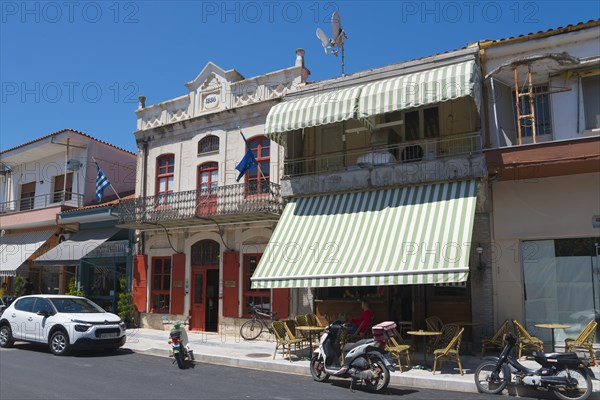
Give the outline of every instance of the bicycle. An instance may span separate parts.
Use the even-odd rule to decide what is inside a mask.
[[[256,340],[262,333],[265,330],[272,334],[274,333],[272,326],[276,312],[266,310],[252,303],[248,303],[248,306],[251,307],[252,318],[241,325],[240,332],[241,337],[247,340]],[[270,321],[270,324],[267,324],[266,320]]]

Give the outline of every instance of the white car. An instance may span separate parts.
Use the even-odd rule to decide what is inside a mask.
[[[124,345],[126,339],[125,332],[125,325],[117,315],[105,312],[102,308],[86,298],[66,295],[46,295],[42,294],[20,297],[4,310],[0,320],[0,347],[11,347],[15,340],[43,343],[47,343],[52,353],[56,355],[65,355],[71,350],[77,348],[102,348],[110,350],[117,349]]]

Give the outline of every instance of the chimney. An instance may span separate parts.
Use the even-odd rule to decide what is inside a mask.
[[[304,60],[305,50],[301,48],[297,48],[299,49],[296,49],[296,60],[295,65],[296,67],[300,67],[302,68],[301,73],[301,82],[304,83],[306,82],[307,78],[310,74],[310,70],[309,70],[305,67]]]
[[[139,104],[138,108],[140,109],[145,108],[146,97],[144,96],[138,96]]]

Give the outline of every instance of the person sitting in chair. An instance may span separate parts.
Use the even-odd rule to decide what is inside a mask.
[[[360,326],[360,330],[358,333],[362,336],[370,328],[372,319],[372,313],[369,302],[366,300],[361,300],[361,307],[363,312],[359,318],[351,320],[352,324],[350,330],[349,328],[349,333],[354,333]]]

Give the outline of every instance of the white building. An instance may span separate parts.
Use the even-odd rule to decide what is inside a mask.
[[[246,316],[246,303],[253,302],[276,310],[280,317],[289,314],[289,290],[251,290],[250,278],[284,207],[278,184],[283,171],[282,148],[264,136],[264,124],[269,110],[286,94],[303,85],[309,72],[303,65],[304,50],[298,49],[295,66],[252,78],[245,78],[235,70],[224,70],[210,61],[193,81],[186,83],[188,92],[180,97],[146,107],[144,97],[140,97],[140,108],[136,111],[138,122],[135,135],[139,150],[136,198],[120,205],[120,226],[138,230],[138,252],[134,274],[134,296],[145,325],[160,326],[160,314],[191,315],[191,329],[216,331],[224,328],[226,319]],[[242,132],[258,163],[258,167],[243,175],[238,183],[236,166],[247,151]]]
[[[571,325],[567,330],[556,329],[556,343],[562,345],[566,336],[575,337],[588,322],[600,315],[599,255],[600,251],[600,67],[600,21],[592,21],[562,28],[502,40],[481,42],[486,82],[488,141],[493,148],[486,153],[492,196],[492,243],[485,248],[486,264],[493,269],[493,296],[495,320],[498,326],[506,318],[519,319],[531,333],[551,343],[551,330],[536,328],[536,324],[553,322]],[[521,106],[518,113],[517,98]]]

